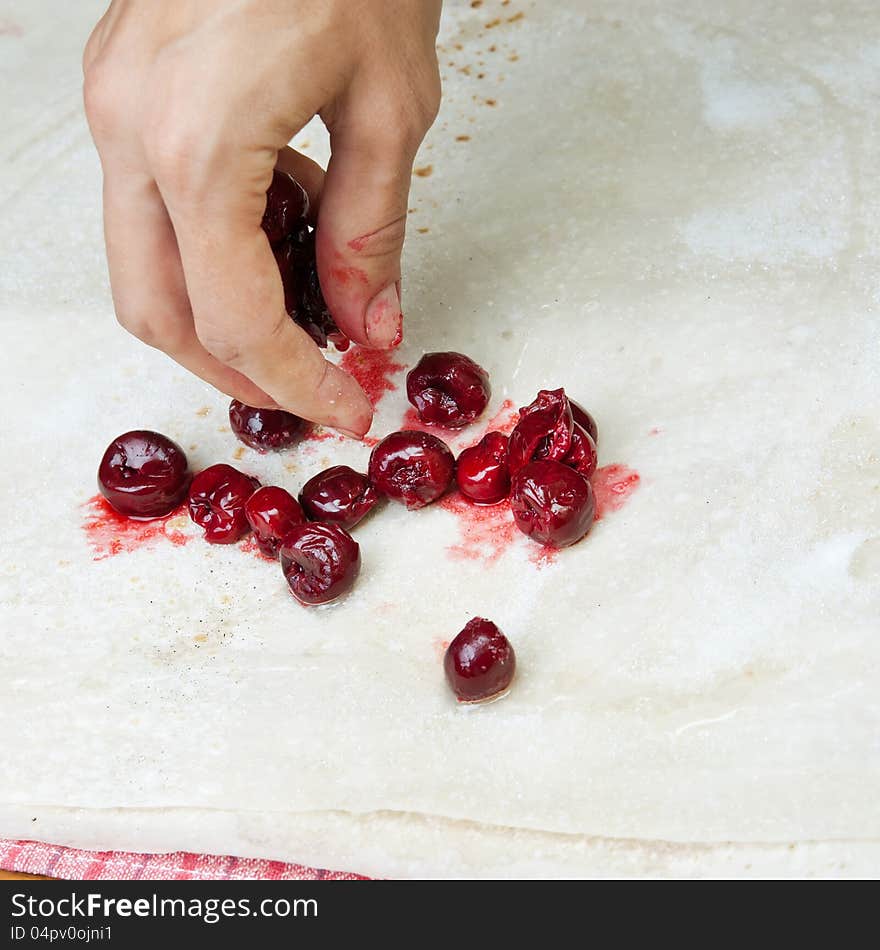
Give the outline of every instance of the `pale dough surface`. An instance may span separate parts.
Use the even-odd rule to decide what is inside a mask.
[[[600,461],[637,469],[642,483],[627,504],[553,564],[535,565],[524,537],[494,563],[452,557],[460,526],[450,511],[386,509],[357,529],[365,564],[357,590],[343,605],[311,612],[293,604],[275,570],[240,550],[165,543],[95,562],[81,524],[102,448],[121,430],[150,426],[181,441],[196,467],[224,460],[293,489],[330,462],[365,466],[367,447],[318,441],[282,458],[243,454],[226,427],[225,400],[114,326],[101,245],[99,171],[79,107],[78,50],[102,4],[0,3],[0,108],[9,121],[0,148],[0,358],[3,532],[0,536],[0,737],[0,833],[97,848],[186,849],[258,855],[389,876],[876,875],[880,841],[880,265],[878,12],[872,3],[731,3],[710,14],[701,3],[449,3],[441,41],[446,103],[417,163],[433,173],[415,178],[405,268],[407,335],[399,361],[411,366],[424,350],[457,349],[474,356],[493,376],[493,413],[506,397],[521,406],[541,387],[563,385],[600,419]],[[457,708],[441,677],[439,647],[474,614],[492,616],[515,642],[521,675],[506,700],[480,709]],[[400,386],[382,399],[374,433],[399,428],[407,404]],[[321,160],[326,142],[312,127],[296,139]]]

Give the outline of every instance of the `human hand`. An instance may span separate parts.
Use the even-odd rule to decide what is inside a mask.
[[[325,359],[310,337],[287,317],[277,265],[260,225],[274,166],[287,170],[304,185],[318,214],[316,243],[319,275],[327,304],[339,328],[355,342],[381,349],[395,345],[401,332],[400,264],[413,159],[439,105],[439,76],[434,46],[442,0],[114,0],[89,39],[84,54],[84,95],[87,116],[103,167],[105,235],[115,309],[122,325],[219,389],[249,405],[282,409],[360,437],[369,430],[373,408],[354,379]],[[314,162],[286,147],[289,140],[316,114],[329,129],[332,155],[326,176]]]

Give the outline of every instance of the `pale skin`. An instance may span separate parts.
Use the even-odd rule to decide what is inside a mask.
[[[286,314],[276,263],[260,224],[274,167],[293,173],[308,191],[315,214],[319,276],[329,308],[341,330],[357,344],[387,350],[399,340],[403,317],[400,300],[401,257],[413,160],[439,106],[440,88],[435,43],[442,0],[114,0],[88,40],[83,59],[85,110],[103,167],[105,236],[115,310],[121,325],[221,391],[249,405],[282,409],[361,438],[370,428],[373,409],[355,379],[325,359],[320,349]],[[332,155],[327,171],[286,145],[317,114],[329,129]]]

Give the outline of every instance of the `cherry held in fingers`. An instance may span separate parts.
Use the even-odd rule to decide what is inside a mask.
[[[229,409],[229,416],[231,428],[238,439],[250,447],[262,453],[284,449],[296,443],[303,435],[308,425],[305,420],[284,410],[262,409],[248,406],[237,400],[232,400]]]
[[[375,446],[371,453],[369,465],[369,478],[378,491],[393,500],[402,503],[409,509],[421,508],[440,498],[448,489],[454,476],[455,462],[451,452],[444,442],[430,433],[408,430],[392,433]]]
[[[482,618],[473,618],[449,645],[444,658],[444,670],[447,681],[459,701],[465,703],[475,703],[497,698],[509,688],[515,673],[516,660],[513,648],[506,637],[493,622]]]
[[[491,394],[488,373],[466,355],[454,352],[435,352],[423,355],[419,362],[407,375],[406,385],[408,400],[415,406],[422,421],[448,428],[460,428],[473,422],[485,409]]]
[[[244,508],[247,521],[254,533],[259,550],[268,557],[275,558],[282,540],[294,527],[305,522],[305,516],[299,503],[285,489],[275,486],[267,486],[258,489],[247,501]]]
[[[334,466],[317,474],[304,485],[300,495],[300,503],[310,520],[338,524],[348,531],[361,521],[379,501],[379,495],[366,476],[346,466]]]
[[[309,202],[307,194],[301,185],[290,175],[275,169],[270,186],[266,194],[266,207],[262,221],[262,227],[270,242],[274,244],[283,240],[305,223],[309,208]]]
[[[577,543],[589,530],[595,517],[595,500],[591,484],[576,471],[561,462],[542,460],[528,463],[513,477],[511,491],[511,507],[517,527],[534,540],[548,547],[561,548]]]
[[[456,463],[456,478],[459,491],[468,499],[478,504],[494,504],[508,497],[510,486],[510,477],[507,458],[508,437],[500,432],[488,432],[478,444],[462,451]]]
[[[204,537],[209,543],[224,544],[236,542],[251,530],[245,512],[245,503],[260,486],[259,481],[226,464],[217,464],[206,469],[195,476],[190,487],[188,507],[191,520],[204,529]]]
[[[187,459],[182,448],[166,436],[147,430],[134,430],[118,436],[106,449],[99,466],[98,483],[101,494],[118,513],[131,518],[150,519],[167,515],[185,499],[190,480]]]
[[[337,525],[307,522],[292,529],[285,538],[279,550],[282,570],[292,593],[301,604],[316,605],[328,603],[347,593],[353,586],[360,570],[361,562],[359,546],[345,530]]]

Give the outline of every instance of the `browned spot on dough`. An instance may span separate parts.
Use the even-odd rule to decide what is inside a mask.
[[[239,446],[232,455],[235,460],[241,460],[244,456],[245,450],[243,446]]]
[[[484,24],[486,29],[490,29],[500,25],[502,21],[501,18],[496,18]]]
[[[210,407],[204,406],[195,411],[197,416],[204,417],[208,415],[211,411]]]
[[[524,18],[525,14],[521,11],[508,18],[507,22],[511,23],[516,22]]]
[[[429,233],[429,229],[428,227],[424,227],[422,228],[418,228],[417,231],[420,234],[424,234]]]
[[[466,142],[471,140],[471,136],[464,134],[456,136],[455,140],[459,142]]]
[[[497,105],[497,100],[489,98],[485,100],[485,104],[491,107],[493,107]]]
[[[431,176],[433,172],[433,165],[426,165],[418,168],[414,169],[414,174],[419,177],[426,178]]]
[[[193,637],[194,641],[198,643],[202,643],[207,642],[208,638],[207,634],[200,634]]]

